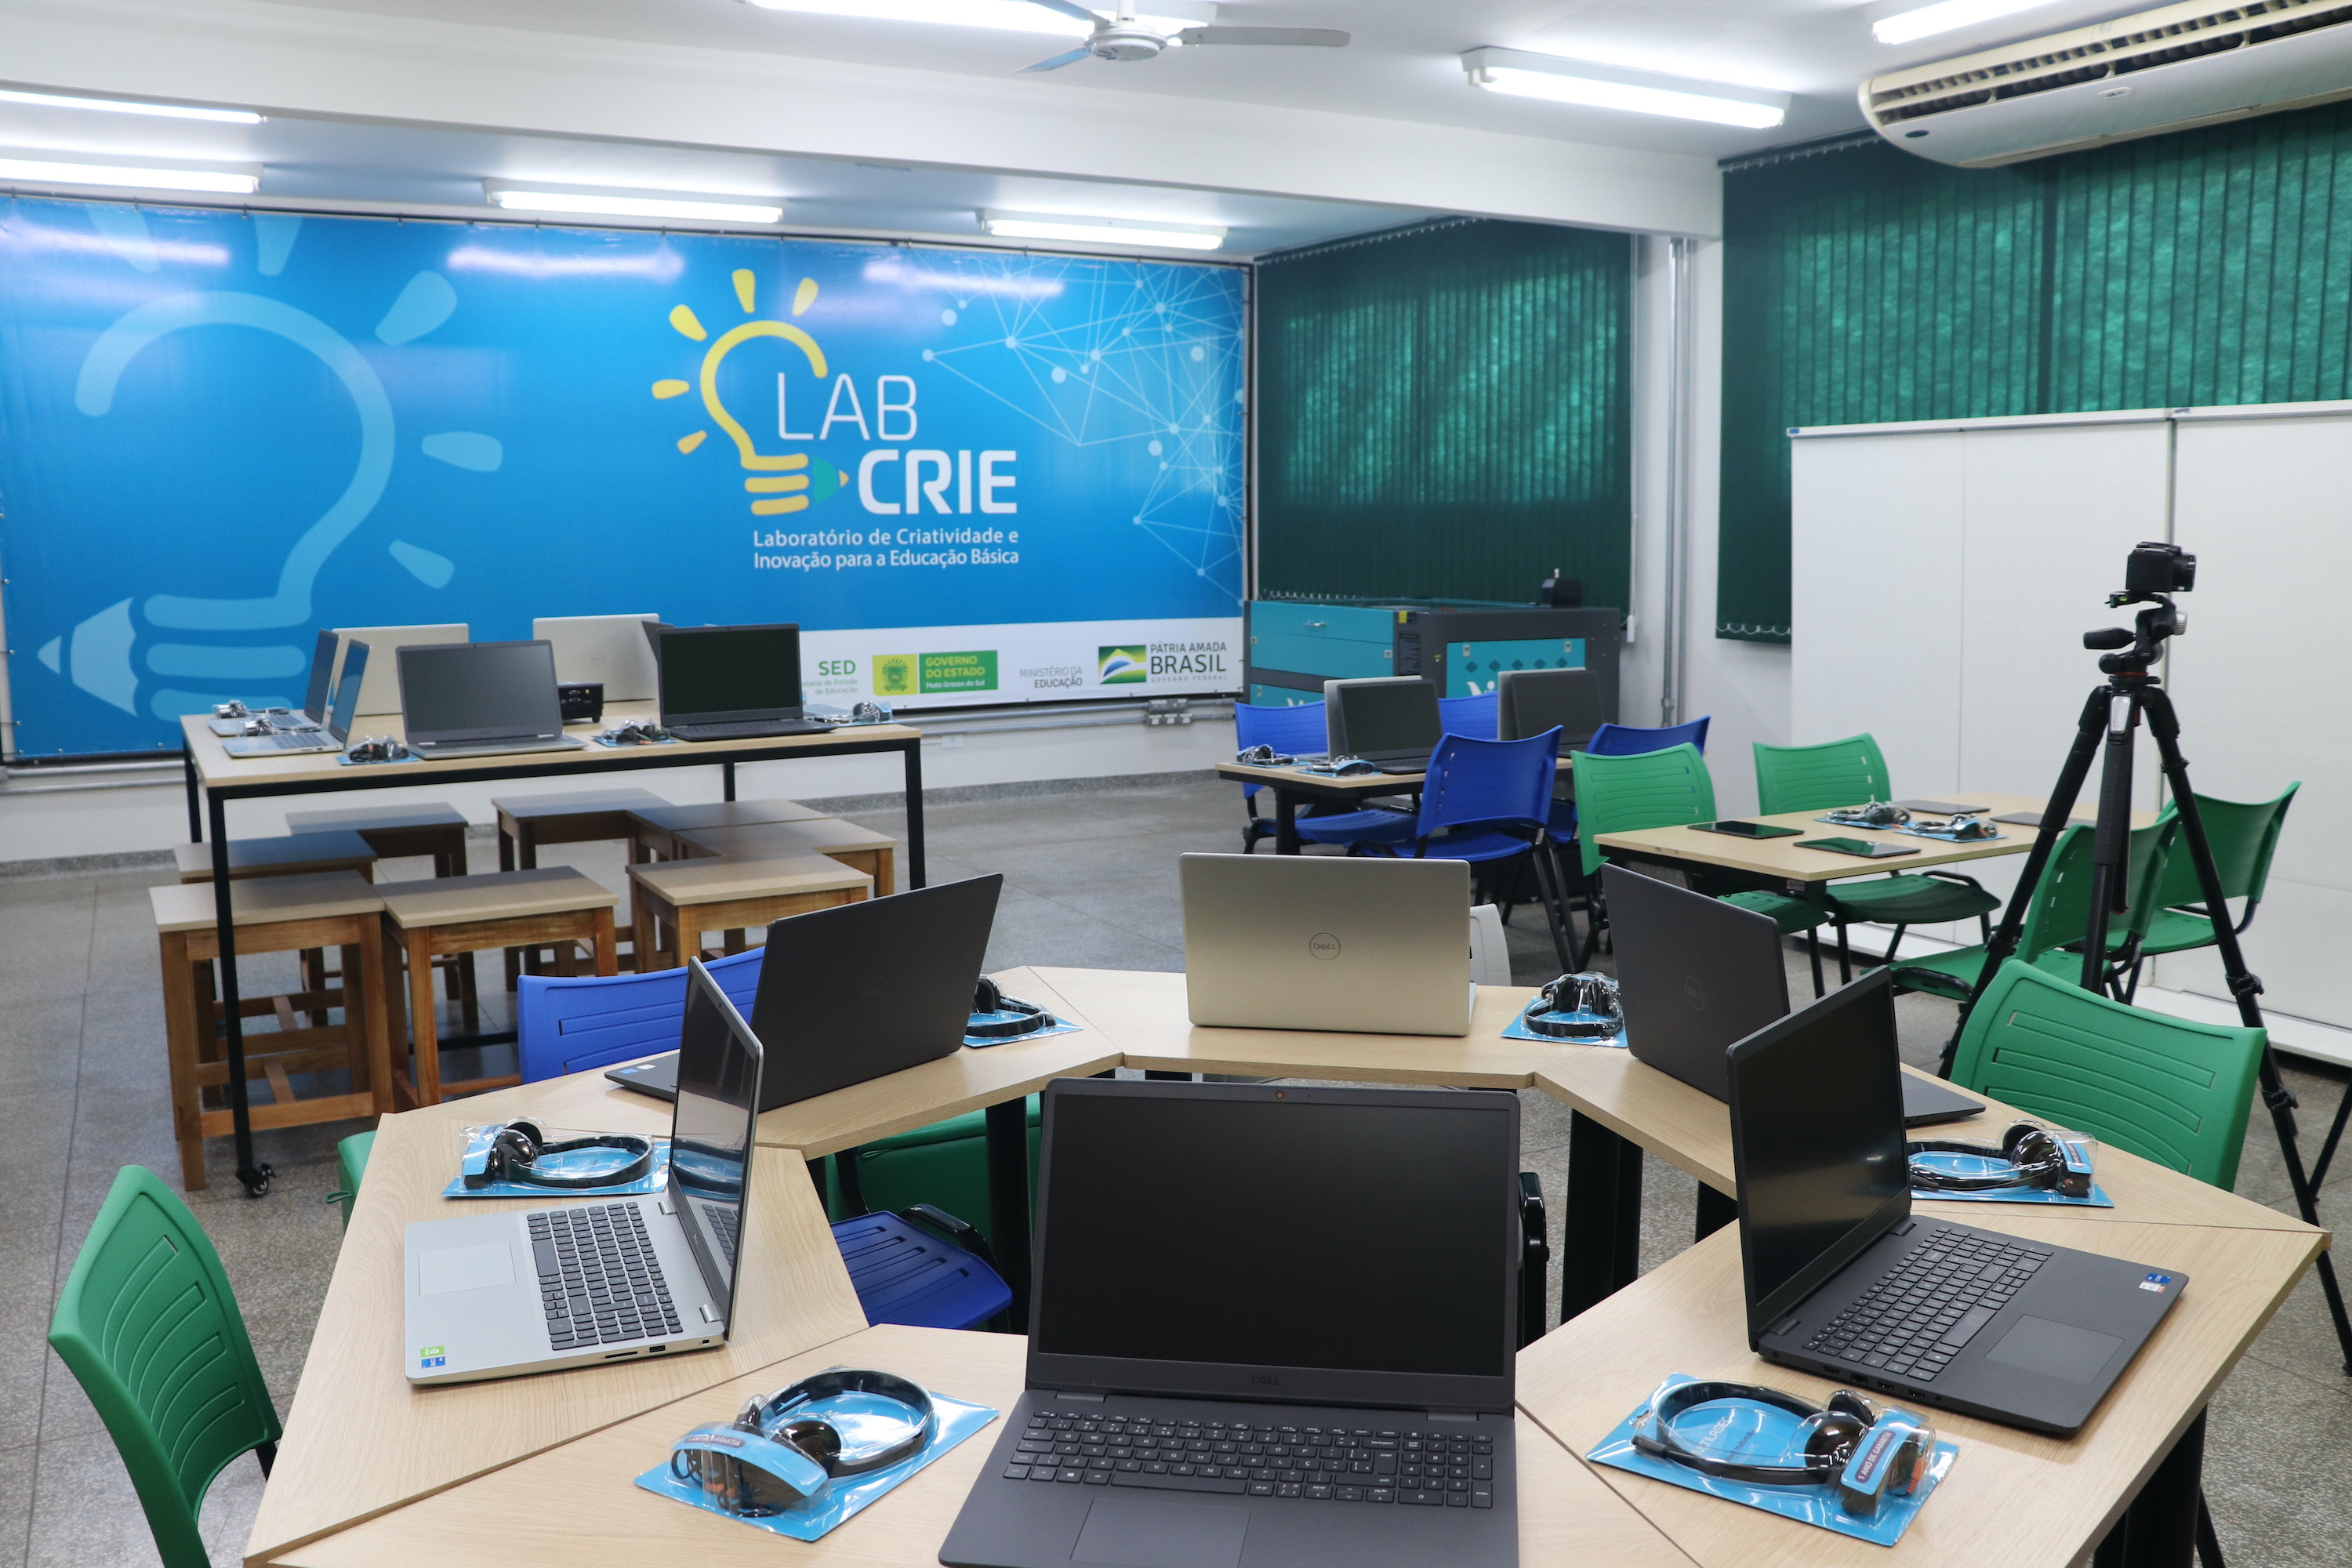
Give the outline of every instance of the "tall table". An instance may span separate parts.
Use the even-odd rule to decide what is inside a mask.
[[[908,885],[926,886],[919,731],[897,723],[849,726],[821,733],[728,741],[607,748],[590,743],[575,752],[346,765],[335,752],[246,759],[230,756],[203,714],[183,717],[184,781],[192,841],[212,843],[213,881],[223,994],[221,1000],[237,1176],[252,1197],[268,1192],[270,1172],[254,1160],[236,944],[232,880],[229,875],[226,808],[228,802],[361,790],[711,765],[722,768],[725,798],[733,799],[738,763],[892,752],[902,755],[908,838]],[[608,705],[603,724],[656,719],[652,703]],[[401,725],[392,719],[382,729],[398,737]],[[570,727],[583,740],[597,725]]]

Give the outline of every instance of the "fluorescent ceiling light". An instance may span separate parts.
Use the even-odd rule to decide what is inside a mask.
[[[772,10],[864,19],[956,26],[1072,37],[1087,37],[1091,30],[1085,22],[1025,0],[747,0],[753,6]],[[1135,20],[1166,35],[1214,20],[1213,5],[1184,5],[1183,10],[1208,12],[1200,16],[1144,15]],[[1109,11],[1108,2],[1100,9]]]
[[[982,226],[988,233],[1001,237],[1042,239],[1202,250],[1220,249],[1227,231],[1218,226],[1148,224],[1108,218],[985,212],[981,214]]]
[[[762,224],[780,222],[783,210],[781,203],[734,202],[667,197],[661,198],[495,187],[486,191],[489,202],[508,210],[582,215],[599,215]]]
[[[1979,23],[2001,18],[2048,4],[2052,0],[1941,0],[1937,3],[1882,19],[1873,24],[1873,35],[1881,45],[1898,45]]]
[[[259,180],[257,174],[201,169],[82,163],[0,157],[0,182],[23,181],[38,184],[178,190],[248,195],[257,191]]]
[[[1791,98],[1786,93],[1681,78],[1527,51],[1489,47],[1469,50],[1461,57],[1471,84],[1496,92],[1591,107],[1661,115],[1759,130],[1781,125]]]
[[[0,101],[47,107],[253,125],[263,121],[264,116],[250,110],[207,108],[69,96],[14,89],[0,89]]]

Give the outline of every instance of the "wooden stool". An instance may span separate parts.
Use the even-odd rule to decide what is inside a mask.
[[[230,840],[227,846],[231,880],[315,874],[347,870],[371,873],[379,855],[358,833],[347,831],[293,834],[282,837]],[[180,881],[184,884],[209,883],[213,873],[213,846],[206,844],[176,844],[174,854]]]
[[[888,836],[837,818],[817,818],[813,820],[693,829],[673,835],[683,853],[693,856],[771,856],[809,851],[826,856],[869,875],[877,897],[895,891],[895,856],[898,841]]]
[[[500,871],[536,868],[541,846],[618,839],[631,841],[633,860],[635,826],[629,817],[632,811],[659,809],[670,803],[644,789],[625,788],[498,797],[490,803],[497,813]],[[541,956],[536,949],[524,952],[509,951],[505,958],[505,987],[511,992],[526,963],[536,973]]]
[[[431,857],[436,878],[460,877],[468,873],[466,840],[469,823],[463,814],[443,803],[428,803],[407,806],[384,806],[287,813],[286,819],[289,835],[341,831],[355,832],[382,858]],[[472,954],[445,956],[440,962],[447,997],[461,1004],[468,1031],[479,1029],[477,982]],[[320,983],[333,976],[321,971]]]
[[[260,879],[236,895],[234,912],[239,956],[335,946],[341,950],[343,976],[356,978],[357,987],[241,998],[241,1016],[275,1016],[279,1030],[246,1037],[245,1074],[268,1083],[270,1101],[250,1106],[250,1125],[262,1130],[373,1116],[392,1110],[388,1018],[382,958],[382,898],[362,875],[344,870],[325,874]],[[213,894],[208,885],[179,884],[150,889],[160,946],[171,1097],[186,1190],[206,1186],[203,1140],[233,1131],[231,1110],[205,1109],[204,1092],[228,1085],[210,967],[219,955]],[[289,1077],[336,1067],[349,1069],[351,1092],[297,1099]],[[345,1011],[340,1026],[297,1027],[297,1008],[320,1016],[332,1005]]]
[[[690,853],[675,843],[676,833],[706,828],[823,819],[824,814],[789,800],[772,799],[665,806],[629,813],[635,826],[630,864],[634,865],[682,858]]]
[[[411,1105],[436,1105],[446,1092],[466,1092],[518,1084],[519,1074],[442,1084],[431,965],[437,955],[496,949],[554,946],[558,973],[572,974],[575,943],[592,952],[595,974],[615,974],[614,893],[574,869],[562,867],[380,885],[387,922],[383,941],[407,964],[405,1007],[398,987],[386,987],[394,1038],[401,1035],[404,1011],[414,1061],[409,1072],[394,1076],[394,1087]]]
[[[824,855],[803,851],[763,858],[697,858],[630,867],[635,939],[642,967],[676,967],[701,952],[706,931],[725,930],[729,953],[744,951],[743,928],[812,910],[863,900],[873,896],[871,878]],[[658,933],[665,925],[673,932],[674,947],[662,947]]]

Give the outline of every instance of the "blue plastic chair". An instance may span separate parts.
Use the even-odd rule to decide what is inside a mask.
[[[613,976],[562,977],[524,974],[518,977],[516,1012],[520,1079],[525,1084],[606,1067],[677,1048],[685,1007],[686,970],[678,969]],[[708,971],[747,1017],[758,986],[762,949],[757,948],[705,963]]]
[[[984,1256],[985,1247],[970,1226],[929,1205],[916,1205],[905,1214],[872,1213],[834,1224],[833,1232],[867,1322],[951,1330],[975,1329],[1005,1312],[1012,1301],[1012,1291]],[[957,1242],[933,1233],[947,1229]]]
[[[1443,733],[1488,741],[1499,739],[1499,698],[1496,692],[1489,691],[1459,698],[1441,698],[1439,704]]]
[[[1663,728],[1644,728],[1602,723],[1583,751],[1591,755],[1614,756],[1640,754],[1670,749],[1679,744],[1690,744],[1703,755],[1711,715],[1686,723]]]
[[[1237,751],[1265,743],[1282,754],[1307,756],[1323,754],[1327,747],[1326,705],[1320,700],[1283,708],[1234,703]],[[1379,833],[1411,820],[1402,813],[1378,807],[1322,816],[1299,816],[1294,819],[1300,839],[1327,844],[1345,844],[1362,833]],[[1245,782],[1243,786],[1247,820],[1243,831],[1244,853],[1253,853],[1257,841],[1277,836],[1276,823],[1257,815],[1255,798],[1262,785]]]

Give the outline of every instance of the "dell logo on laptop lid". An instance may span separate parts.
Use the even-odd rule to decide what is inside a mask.
[[[1335,960],[1341,952],[1341,943],[1335,935],[1327,931],[1318,931],[1311,936],[1307,944],[1310,956],[1320,961]]]

